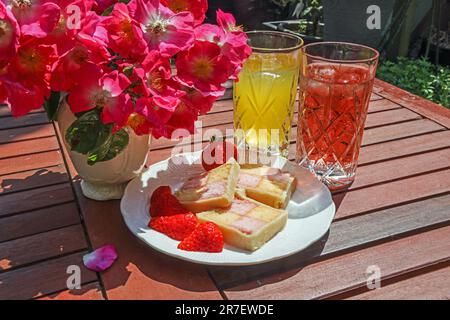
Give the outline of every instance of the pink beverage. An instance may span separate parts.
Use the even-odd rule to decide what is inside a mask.
[[[300,86],[301,93],[297,145],[297,161],[315,173],[332,190],[337,190],[348,187],[354,180],[363,134],[366,117],[374,80],[374,67],[363,63],[342,63],[338,61],[320,61],[320,59],[315,59],[304,67],[301,77]]]

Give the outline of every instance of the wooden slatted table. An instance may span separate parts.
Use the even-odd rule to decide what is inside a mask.
[[[207,267],[179,261],[156,252],[140,243],[127,229],[120,214],[118,200],[102,203],[86,199],[80,193],[79,178],[65,155],[53,124],[49,123],[41,110],[14,120],[5,107],[0,107],[0,299],[292,299],[366,299],[427,298],[450,299],[450,111],[377,80],[370,107],[356,181],[348,191],[333,196],[338,209],[335,220],[328,234],[314,245],[303,252],[276,262],[241,268]],[[88,251],[106,244],[115,244],[119,253],[119,259],[110,270],[99,275],[82,267],[81,257]],[[232,101],[219,101],[210,113],[201,118],[204,127],[214,127],[223,131],[232,127]],[[154,142],[150,156],[150,164],[167,158],[176,142],[162,139]],[[79,265],[82,272],[82,289],[67,290],[68,265]],[[381,272],[382,288],[370,291],[366,286],[368,266],[377,266]],[[295,149],[295,129],[291,146],[292,156]]]

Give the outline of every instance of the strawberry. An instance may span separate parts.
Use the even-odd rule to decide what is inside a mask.
[[[156,217],[151,219],[149,225],[153,229],[162,233],[176,240],[183,240],[192,233],[197,226],[198,222],[197,218],[194,214],[190,213],[188,214],[181,214],[169,216]]]
[[[211,222],[207,222],[200,225],[187,237],[178,245],[179,249],[188,251],[211,252],[222,252],[224,245],[223,233],[218,227],[217,225]]]
[[[191,213],[183,207],[175,196],[173,196],[170,186],[161,186],[154,191],[151,197],[150,202],[150,216],[153,217],[168,216],[180,214],[186,214]]]

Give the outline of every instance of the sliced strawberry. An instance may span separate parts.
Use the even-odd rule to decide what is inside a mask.
[[[224,245],[223,233],[218,227],[217,225],[211,222],[207,222],[200,225],[187,237],[178,245],[179,249],[188,251],[211,252],[222,252]]]
[[[191,213],[181,205],[177,198],[173,195],[170,186],[161,186],[154,191],[151,197],[150,202],[150,216],[153,217],[168,216],[180,214],[186,214]]]
[[[155,230],[160,232],[176,240],[183,240],[188,236],[194,231],[198,224],[197,218],[194,214],[190,213],[191,214],[181,214],[170,216],[155,217],[150,220],[149,226]]]

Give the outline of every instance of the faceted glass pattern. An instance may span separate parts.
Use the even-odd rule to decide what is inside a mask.
[[[314,173],[332,190],[339,190],[348,187],[354,180],[369,102],[372,91],[378,56],[375,50],[365,47],[356,45],[335,43],[324,43],[305,46],[304,51],[305,66],[300,74],[300,96],[297,145],[297,161]]]
[[[284,33],[264,31],[248,32],[253,53],[246,63],[239,76],[239,80],[234,86],[234,117],[235,139],[238,146],[257,150],[272,155],[280,155],[287,156],[289,143],[291,126],[293,117],[301,62],[300,49],[303,42],[300,38]]]

